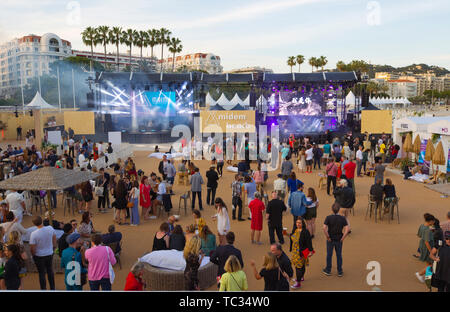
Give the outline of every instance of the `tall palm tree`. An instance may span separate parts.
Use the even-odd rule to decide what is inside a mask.
[[[170,42],[168,43],[168,47],[170,52],[173,53],[173,59],[172,70],[174,73],[175,69],[175,64],[174,66],[175,60],[175,55],[176,53],[180,53],[182,51],[183,47],[181,44],[181,40],[177,38],[171,38]]]
[[[300,65],[304,63],[305,59],[306,58],[302,55],[297,55],[296,58],[296,62],[299,66],[299,70],[298,70],[300,73]]]
[[[288,56],[287,65],[291,67],[291,73],[293,72],[292,67],[296,65],[296,61],[294,56],[290,56],[289,58]]]
[[[159,30],[155,29],[151,29],[147,31],[148,37],[148,46],[150,46],[151,50],[151,56],[153,59],[154,54],[153,53],[153,49],[158,43],[159,34]]]
[[[108,26],[100,26],[96,28],[96,39],[97,43],[102,44],[104,48],[104,65],[106,69],[106,48],[108,43],[109,45],[110,41],[109,32],[110,30]]]
[[[119,71],[119,46],[122,42],[123,44],[122,35],[122,28],[120,27],[113,27],[109,32],[109,42],[116,45],[117,54],[116,55],[117,67],[117,71]]]
[[[142,54],[143,48],[148,46],[148,33],[145,31],[139,31],[138,30],[137,35],[135,38],[135,45],[140,48],[140,60],[142,64]]]
[[[342,61],[338,61],[336,64],[336,69],[341,72],[346,71],[347,67],[347,65]]]
[[[319,65],[322,69],[322,71],[324,71],[324,67],[328,62],[327,58],[325,56],[321,56],[318,58],[320,65]]]
[[[308,61],[309,65],[313,66],[312,67],[312,73],[314,70],[315,65],[316,67],[317,62],[317,58],[315,57],[311,57]]]
[[[162,28],[159,31],[158,42],[161,46],[161,72],[163,72],[163,51],[164,45],[169,43],[170,39],[170,35],[173,34],[168,29]]]
[[[89,26],[81,33],[83,42],[86,46],[90,46],[91,48],[91,54],[90,71],[92,71],[93,51],[93,47],[97,45],[96,35],[96,31],[95,28]]]
[[[123,43],[129,47],[129,62],[130,70],[132,70],[131,58],[132,52],[132,46],[135,45],[137,36],[138,36],[138,32],[135,30],[131,29],[127,29],[127,30],[122,32],[122,37]]]

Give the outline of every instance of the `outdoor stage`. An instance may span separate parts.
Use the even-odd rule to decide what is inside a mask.
[[[114,131],[122,131],[122,141],[132,143],[159,143],[176,141],[180,137],[171,137],[170,132],[176,125],[186,125],[194,135],[196,117],[200,118],[203,112],[224,111],[236,112],[254,111],[255,117],[252,121],[253,125],[234,125],[238,129],[255,129],[250,131],[259,131],[259,125],[267,125],[269,133],[271,126],[276,125],[280,127],[280,137],[287,137],[292,133],[298,136],[322,136],[328,131],[347,131],[347,113],[345,107],[345,90],[360,81],[356,72],[271,74],[220,74],[210,75],[196,72],[179,74],[167,73],[97,73],[92,90],[90,108],[96,112],[96,133],[100,132],[104,134]],[[216,127],[214,131],[202,129],[202,133],[218,132]],[[222,129],[223,133],[229,132],[230,128]]]

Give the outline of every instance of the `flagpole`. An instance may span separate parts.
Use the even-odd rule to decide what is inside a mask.
[[[57,78],[58,90],[58,94],[59,108],[60,113],[61,111],[61,102],[60,87],[60,80],[59,71],[59,67],[57,67]]]
[[[76,104],[75,99],[75,91],[74,76],[74,71],[72,67],[72,79],[73,95],[73,99],[74,111],[75,109]]]

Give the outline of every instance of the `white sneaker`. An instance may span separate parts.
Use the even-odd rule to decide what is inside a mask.
[[[421,283],[425,283],[425,277],[421,275],[417,272],[415,274],[417,278]]]

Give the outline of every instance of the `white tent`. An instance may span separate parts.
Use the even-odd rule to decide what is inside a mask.
[[[345,103],[348,111],[349,110],[354,109],[356,104],[356,98],[352,91],[350,91],[347,95],[345,99]]]
[[[241,104],[242,106],[242,101],[236,92],[234,96],[229,102],[229,105],[236,106],[234,105]]]
[[[216,102],[212,97],[209,92],[208,92],[206,96],[205,101],[206,105],[213,106],[217,103]]]
[[[220,97],[216,102],[216,104],[221,105],[219,106],[223,106],[230,105],[230,101],[227,99],[224,93],[222,93]]]
[[[41,96],[39,92],[36,92],[36,94],[32,101],[28,104],[27,103],[26,107],[34,108],[49,109],[55,109],[55,107],[47,103]]]
[[[243,106],[250,106],[250,95],[248,95],[242,103]]]

